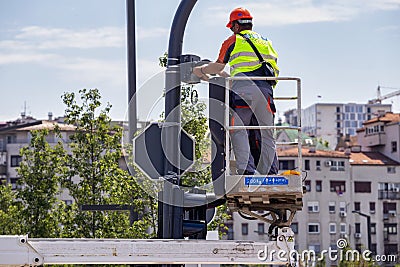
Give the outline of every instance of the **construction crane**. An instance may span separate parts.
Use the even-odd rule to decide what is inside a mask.
[[[379,103],[379,105],[382,101],[395,96],[399,96],[400,94],[400,88],[389,87],[385,87],[379,86],[377,88],[377,98],[368,101],[369,104],[375,104]],[[388,94],[382,95],[381,92],[381,88],[390,89],[397,89],[397,90]]]

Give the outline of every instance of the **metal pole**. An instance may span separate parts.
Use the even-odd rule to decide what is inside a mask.
[[[366,215],[367,221],[367,236],[368,250],[372,251],[371,250],[371,221],[370,216]]]
[[[197,0],[182,0],[176,12],[172,25],[169,39],[168,58],[168,63],[166,73],[165,87],[166,91],[165,100],[165,119],[164,128],[162,132],[162,140],[163,147],[166,157],[164,163],[164,173],[169,175],[164,178],[179,185],[179,161],[180,157],[178,149],[180,147],[179,140],[181,113],[181,109],[180,105],[181,99],[181,82],[179,65],[182,52],[182,46],[184,33],[188,18]],[[162,231],[162,238],[183,238],[182,232],[183,224],[183,220],[178,220],[174,218],[183,218],[183,208],[174,206],[183,203],[172,203],[168,200],[180,200],[180,196],[173,196],[176,194],[180,195],[177,189],[170,186],[165,186],[163,193],[163,208],[162,217],[159,216],[159,221],[162,221],[162,229],[158,229]],[[168,216],[168,214],[173,214],[173,216]]]
[[[135,23],[135,4],[134,0],[126,0],[127,14],[127,32],[128,72],[128,106],[129,134],[128,138],[129,142],[132,140],[137,130],[137,118],[136,95],[136,46]]]
[[[356,213],[363,217],[365,217],[367,220],[367,247],[368,245],[367,249],[371,251],[371,223],[370,216],[359,211],[352,211],[352,213]]]

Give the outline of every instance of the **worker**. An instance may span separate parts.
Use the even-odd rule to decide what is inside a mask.
[[[226,27],[232,31],[233,35],[223,42],[217,60],[206,65],[198,66],[193,69],[193,73],[197,76],[206,81],[209,79],[208,75],[218,74],[224,77],[229,77],[224,70],[226,64],[230,63],[230,77],[252,77],[259,76],[266,77],[270,76],[274,77],[278,76],[279,69],[277,65],[277,54],[272,45],[271,41],[265,38],[257,32],[252,31],[253,23],[253,17],[247,9],[241,7],[235,9],[231,12],[229,21]],[[273,100],[273,88],[276,83],[275,81],[259,80],[252,80],[233,80],[232,85],[234,110],[231,117],[231,125],[240,126],[249,126],[255,120],[258,125],[263,126],[273,126],[275,107]],[[271,129],[260,130],[262,140],[249,140],[249,130],[235,130],[231,132],[231,138],[236,161],[236,167],[238,174],[253,175],[257,172],[261,174],[277,174],[278,170],[278,162],[274,137]],[[260,158],[258,166],[255,166],[254,158],[250,151],[250,142],[258,143],[261,141]]]

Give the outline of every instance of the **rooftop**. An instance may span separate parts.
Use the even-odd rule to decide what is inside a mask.
[[[358,153],[351,153],[350,158],[350,164],[353,165],[400,165],[400,163],[393,160],[387,157],[379,152],[362,152]]]
[[[383,116],[379,116],[371,119],[363,123],[364,125],[373,123],[377,122],[394,123],[399,123],[400,121],[400,113],[386,112]]]
[[[303,146],[302,151],[302,156],[305,157],[320,157],[341,158],[349,158],[349,155],[345,154],[345,152],[334,151],[324,150],[318,150],[311,148],[304,148]],[[298,148],[296,147],[297,148],[283,149],[285,150],[280,149],[276,150],[278,151],[278,156],[281,157],[297,157],[298,153]]]
[[[66,124],[62,124],[57,122],[49,121],[42,121],[42,123],[40,124],[23,127],[16,129],[18,131],[24,131],[43,130],[45,129],[50,130],[54,130],[57,125],[61,131],[75,131],[76,127],[72,125]]]

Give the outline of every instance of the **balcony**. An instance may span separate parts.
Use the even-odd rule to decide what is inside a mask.
[[[378,199],[384,199],[395,200],[399,200],[400,198],[400,192],[394,191],[392,191],[378,190]]]
[[[384,132],[381,132],[377,133],[369,134],[365,135],[365,142],[367,146],[376,146],[385,145],[386,143],[386,135]]]

